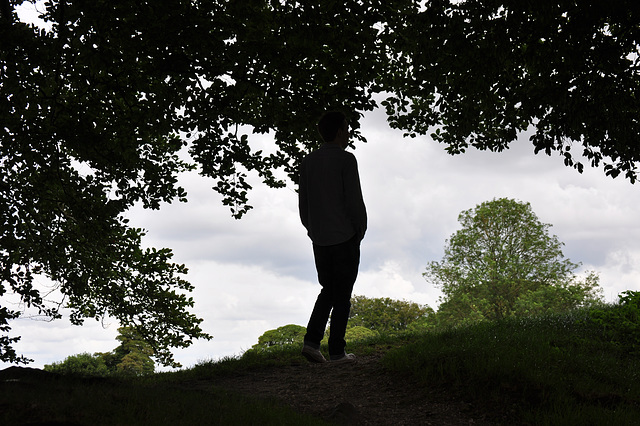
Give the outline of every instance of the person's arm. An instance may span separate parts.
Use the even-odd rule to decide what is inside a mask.
[[[361,189],[356,157],[350,154],[350,158],[346,165],[344,173],[345,197],[347,214],[351,221],[360,240],[363,239],[367,229],[367,215]]]
[[[308,230],[309,229],[308,200],[307,184],[306,173],[306,168],[304,162],[300,165],[300,169],[298,195],[299,213],[301,221],[304,227]]]

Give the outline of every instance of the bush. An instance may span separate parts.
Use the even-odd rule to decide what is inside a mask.
[[[44,366],[45,371],[61,374],[66,374],[84,376],[98,376],[103,377],[109,375],[110,372],[103,357],[96,355],[92,355],[88,353],[79,354],[68,356],[63,362],[55,362],[49,365]]]
[[[361,326],[351,327],[347,328],[345,335],[345,340],[348,342],[356,341],[360,341],[376,337],[380,335],[380,333],[374,330],[371,330],[365,327]]]
[[[606,339],[615,344],[623,346],[629,350],[635,352],[640,351],[640,292],[632,291],[625,291],[619,295],[619,300],[617,304],[600,309],[593,309],[590,313],[590,320],[600,326]]]

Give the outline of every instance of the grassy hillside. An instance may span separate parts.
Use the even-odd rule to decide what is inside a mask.
[[[496,323],[488,323],[422,336],[411,343],[388,353],[383,361],[387,368],[402,371],[411,371],[427,386],[446,386],[457,391],[464,398],[511,412],[525,424],[544,425],[640,425],[640,354],[635,345],[613,339],[600,325],[591,321],[585,311],[570,314],[528,319],[517,319]]]
[[[444,389],[452,395],[495,413],[502,411],[520,424],[549,425],[640,425],[640,356],[634,339],[614,334],[601,322],[594,322],[586,310],[564,315],[490,323],[426,334],[406,334],[382,337],[349,345],[349,349],[360,356],[384,351],[380,368],[415,376],[419,387]],[[286,348],[215,362],[204,362],[194,367],[171,373],[159,373],[139,379],[126,380],[64,377],[27,369],[11,369],[0,372],[0,424],[19,424],[53,421],[77,424],[143,424],[304,425],[323,424],[321,420],[294,413],[280,402],[241,396],[217,387],[214,378],[300,363],[299,347]]]

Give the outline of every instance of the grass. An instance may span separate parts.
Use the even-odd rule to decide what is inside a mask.
[[[548,425],[640,425],[640,359],[638,351],[607,338],[601,326],[587,320],[588,311],[577,311],[570,314],[503,321],[422,334],[383,335],[366,341],[350,343],[349,349],[359,356],[384,351],[383,365],[391,370],[415,375],[425,387],[438,387],[499,416],[506,414],[517,424]],[[324,424],[320,420],[294,413],[279,403],[240,396],[209,385],[197,388],[180,385],[194,381],[204,382],[217,376],[300,362],[299,347],[293,346],[261,353],[250,353],[243,357],[203,362],[191,368],[169,373],[159,373],[138,379],[111,379],[83,378],[36,374],[14,381],[0,380],[0,424],[25,424],[45,421],[73,424],[138,424],[311,425]]]
[[[535,318],[523,318],[494,323],[487,323],[423,335],[410,344],[389,352],[383,361],[385,366],[393,370],[410,372],[418,377],[425,386],[445,386],[458,392],[462,397],[482,405],[511,411],[513,417],[526,424],[545,425],[640,425],[640,357],[625,346],[610,342],[599,326],[588,321],[586,311],[577,311],[569,314]]]

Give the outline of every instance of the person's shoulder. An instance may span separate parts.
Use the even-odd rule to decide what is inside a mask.
[[[326,152],[330,155],[335,156],[346,158],[355,158],[355,155],[351,152],[339,146],[335,145],[331,146],[331,145],[325,148]]]
[[[302,161],[303,163],[307,162],[322,161],[322,159],[330,159],[330,161],[347,162],[355,162],[356,158],[354,154],[341,148],[337,146],[333,146],[328,144],[324,144],[319,147],[306,155]]]
[[[329,155],[333,155],[335,151],[331,146],[325,143],[317,147],[310,152],[305,156],[303,161],[308,159],[312,159]]]
[[[340,164],[344,167],[350,167],[358,164],[355,156],[352,152],[341,149],[336,149],[331,151],[329,155],[333,158],[331,159],[338,164]]]
[[[355,154],[349,151],[343,150],[342,152],[345,159],[350,162],[357,162]]]
[[[321,155],[319,152],[321,150],[317,149],[308,153],[303,159],[301,163],[304,165],[305,164],[311,161],[312,163],[314,160],[314,159]]]

